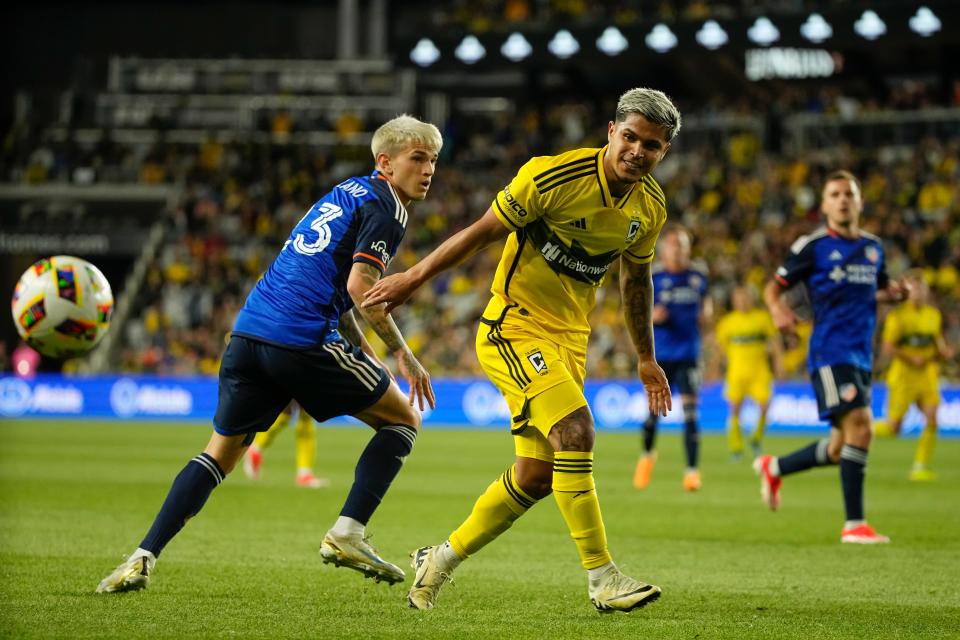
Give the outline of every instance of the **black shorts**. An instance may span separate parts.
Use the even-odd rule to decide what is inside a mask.
[[[353,415],[373,405],[383,396],[390,384],[390,376],[366,356],[360,348],[339,340],[321,346],[303,350],[286,348],[233,334],[222,359],[219,375],[219,395],[214,422],[215,431],[224,435],[252,434],[267,430],[292,398],[312,417],[321,422],[336,416]]]
[[[664,371],[672,389],[677,389],[683,395],[697,395],[700,389],[701,379],[699,364],[697,360],[689,359],[687,360],[674,360],[660,361],[658,363]]]
[[[820,419],[834,422],[852,409],[871,406],[871,372],[851,365],[822,366],[810,374],[817,399]]]

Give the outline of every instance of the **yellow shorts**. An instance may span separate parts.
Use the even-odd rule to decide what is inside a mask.
[[[899,375],[889,375],[887,381],[887,420],[901,420],[909,410],[911,404],[915,403],[921,408],[933,407],[939,404],[941,400],[939,389],[938,372],[937,367],[928,367],[921,371],[916,370]]]
[[[530,324],[514,320],[515,309],[509,307],[500,320],[481,319],[476,341],[476,349],[480,364],[488,377],[503,395],[513,417],[511,426],[517,456],[552,462],[554,451],[547,438],[553,425],[574,411],[588,404],[583,393],[586,354],[573,350],[543,336]]]
[[[754,372],[750,371],[728,372],[725,382],[724,394],[727,400],[732,403],[740,403],[747,397],[751,398],[759,405],[764,405],[769,402],[772,396],[773,384],[773,375],[768,371],[760,370]]]

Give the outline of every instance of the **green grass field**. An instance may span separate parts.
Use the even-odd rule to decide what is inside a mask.
[[[639,494],[629,486],[638,443],[636,436],[601,434],[597,442],[597,479],[612,551],[622,570],[663,587],[660,602],[630,614],[599,615],[589,603],[576,551],[551,498],[534,508],[513,529],[461,567],[431,613],[407,609],[404,586],[377,585],[354,572],[321,564],[317,551],[322,535],[337,515],[368,432],[358,427],[320,430],[318,466],[334,483],[329,490],[306,490],[293,487],[293,434],[288,430],[267,453],[264,479],[254,484],[237,471],[162,555],[148,591],[95,596],[96,583],[135,547],[150,524],[176,472],[207,442],[208,425],[7,421],[0,425],[0,637],[254,638],[856,638],[960,638],[960,441],[940,441],[936,457],[940,481],[922,486],[905,480],[915,441],[878,441],[871,455],[866,493],[871,521],[894,539],[888,547],[862,547],[838,543],[842,514],[837,469],[817,470],[786,480],[781,511],[772,515],[759,502],[758,484],[747,463],[729,463],[720,437],[705,437],[703,448],[704,490],[688,495],[681,490],[681,446],[676,433],[661,436],[661,458],[649,490]],[[382,555],[399,563],[417,545],[440,542],[465,517],[478,493],[513,459],[511,438],[501,433],[433,430],[426,432],[369,528]],[[769,438],[768,449],[783,454],[810,438]]]

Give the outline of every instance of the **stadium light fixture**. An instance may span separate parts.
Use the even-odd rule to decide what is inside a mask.
[[[800,27],[801,35],[809,41],[813,43],[820,43],[832,37],[833,30],[830,24],[819,13],[812,13]]]
[[[618,55],[628,48],[628,41],[621,31],[616,26],[609,26],[603,32],[596,42],[597,48],[602,52],[610,56],[614,56]]]
[[[910,18],[909,25],[912,30],[923,37],[928,37],[941,30],[942,26],[941,20],[926,6],[921,6],[913,17]]]
[[[675,35],[665,23],[657,23],[645,38],[645,42],[649,48],[659,53],[664,53],[672,49],[677,46],[678,40]]]
[[[713,20],[707,20],[696,34],[696,41],[709,50],[715,50],[727,43],[729,38],[727,34],[717,21]]]
[[[455,53],[456,57],[466,64],[472,64],[482,59],[486,54],[486,50],[477,38],[473,35],[467,35],[456,48]]]
[[[410,60],[422,67],[427,67],[435,63],[440,57],[440,51],[432,41],[428,38],[421,38],[410,52]]]
[[[552,54],[561,59],[566,59],[577,53],[580,48],[579,43],[568,30],[563,29],[558,31],[548,44],[548,49]]]
[[[859,35],[868,40],[875,40],[886,33],[886,25],[876,12],[868,9],[864,11],[860,18],[854,24],[854,29]]]
[[[765,15],[757,18],[753,24],[748,30],[748,36],[751,41],[761,46],[767,46],[779,40],[780,36],[779,29]]]
[[[529,41],[520,32],[513,32],[507,39],[501,47],[500,51],[503,56],[514,62],[518,62],[530,56],[533,49]]]

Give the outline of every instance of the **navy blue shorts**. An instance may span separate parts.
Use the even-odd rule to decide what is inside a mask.
[[[686,360],[675,360],[659,361],[658,363],[664,371],[672,389],[677,389],[683,395],[697,395],[700,389],[701,379],[699,364],[698,360],[688,359]]]
[[[214,422],[215,431],[223,435],[254,434],[268,429],[291,400],[295,399],[306,412],[319,422],[338,416],[356,414],[373,405],[383,396],[390,384],[390,376],[367,357],[360,348],[340,340],[305,350],[290,349],[233,334],[223,356],[219,373],[219,395]]]
[[[851,410],[871,406],[871,372],[851,365],[822,366],[811,373],[812,380],[817,399],[820,419],[834,423]]]

